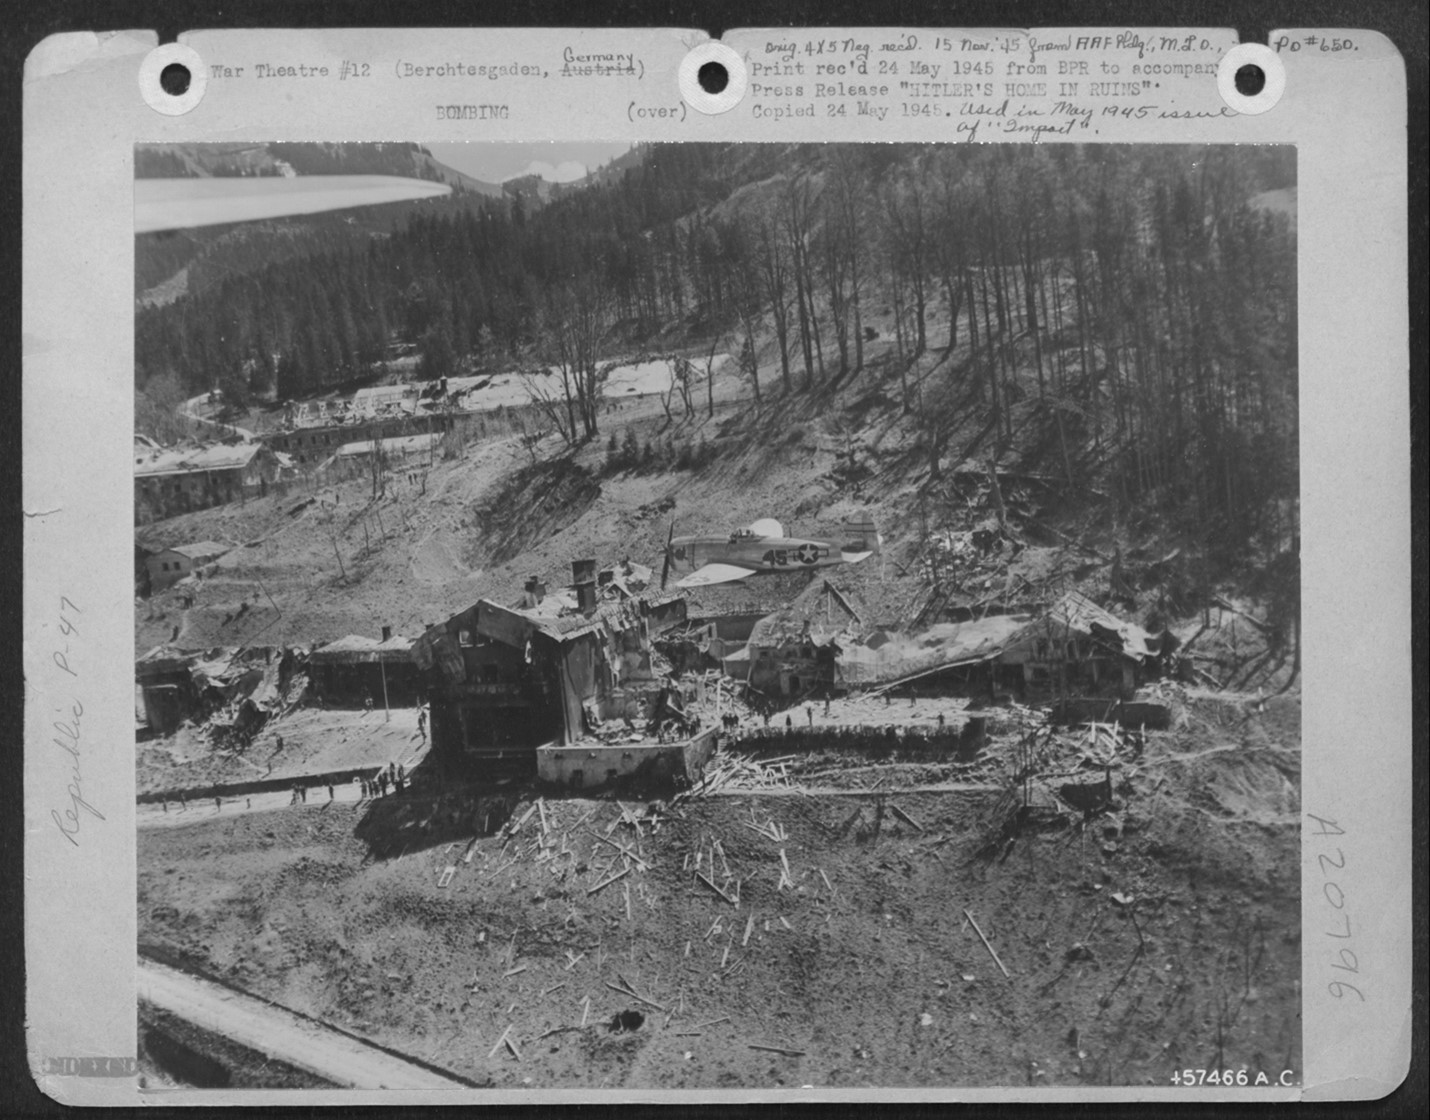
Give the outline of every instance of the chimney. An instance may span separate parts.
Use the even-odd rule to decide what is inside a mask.
[[[595,559],[578,559],[571,562],[573,582],[579,608],[582,614],[589,615],[595,611],[598,599],[596,563]]]
[[[392,636],[392,630],[391,626],[385,625],[381,628],[381,638],[384,643],[390,640]]]

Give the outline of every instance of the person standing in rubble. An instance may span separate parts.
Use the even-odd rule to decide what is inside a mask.
[[[425,704],[419,706],[417,724],[418,733],[420,736],[422,744],[426,744],[427,738],[426,726],[427,720],[427,709]]]

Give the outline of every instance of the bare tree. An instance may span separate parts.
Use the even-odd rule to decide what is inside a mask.
[[[813,225],[814,192],[809,176],[801,172],[786,188],[783,212],[785,237],[788,245],[805,370],[805,389],[813,387],[817,359],[821,379],[823,375],[823,357],[814,294],[814,272],[809,256]]]
[[[549,294],[543,312],[542,327],[546,333],[545,348],[561,380],[561,403],[566,414],[564,423],[554,416],[556,400],[552,393],[536,394],[532,398],[555,421],[568,443],[584,442],[598,436],[598,419],[603,385],[614,365],[598,363],[598,348],[609,326],[610,308],[608,296],[596,279],[588,277],[559,287]]]
[[[916,359],[927,350],[926,314],[928,299],[929,258],[931,253],[926,188],[918,175],[912,173],[886,183],[882,195],[886,234],[892,246],[895,265],[907,283],[912,305],[914,329],[913,351]]]
[[[789,256],[781,232],[779,218],[770,218],[760,222],[757,232],[756,260],[765,303],[769,309],[779,354],[782,382],[787,395],[792,389],[789,352],[790,319],[791,301],[790,297]]]

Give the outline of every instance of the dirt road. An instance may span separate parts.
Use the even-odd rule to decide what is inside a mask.
[[[462,1084],[268,1004],[151,961],[139,961],[137,971],[138,997],[191,1023],[341,1085],[369,1089],[439,1089],[462,1088]]]
[[[290,808],[320,811],[330,803],[325,786],[312,786],[309,791],[309,801],[294,805],[291,791],[273,791],[221,798],[221,807],[217,807],[212,798],[197,797],[184,804],[174,802],[140,804],[136,809],[136,825],[140,828],[173,828],[208,821],[217,816],[262,812]],[[372,799],[363,797],[360,787],[352,782],[334,784],[332,802],[353,804]]]

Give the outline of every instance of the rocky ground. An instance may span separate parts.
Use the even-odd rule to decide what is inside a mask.
[[[387,845],[381,833],[398,814],[435,816],[420,784],[407,803],[321,804],[213,816],[185,826],[139,830],[140,946],[478,1083],[507,1087],[684,1088],[819,1086],[1165,1085],[1176,1067],[1229,1067],[1300,1077],[1299,701],[1190,694],[1180,689],[1171,731],[1149,733],[1143,753],[1118,759],[1112,807],[1085,815],[1035,787],[1023,812],[1021,785],[1011,782],[1017,736],[990,739],[976,788],[943,788],[959,776],[900,762],[862,764],[883,774],[875,790],[769,796],[735,788],[673,802],[555,799],[520,793],[470,814],[458,827]],[[791,785],[824,786],[828,771],[854,770],[858,760],[816,758],[788,775]]]

